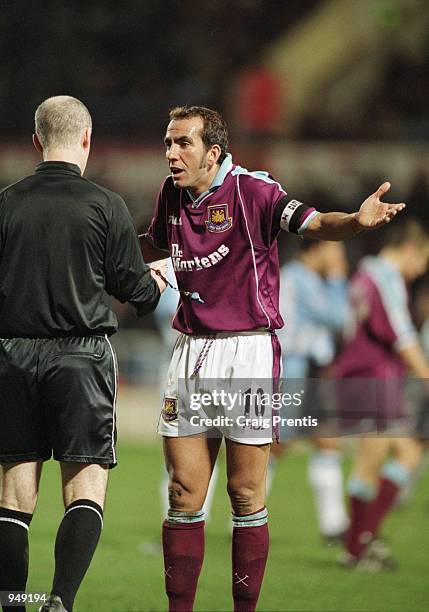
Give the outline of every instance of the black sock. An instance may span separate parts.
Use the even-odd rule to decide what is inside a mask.
[[[25,591],[28,574],[28,529],[32,518],[32,514],[22,512],[0,507],[0,591],[10,592],[11,591]],[[25,612],[25,606],[9,606],[3,605],[2,607],[4,612]]]
[[[68,612],[72,611],[74,600],[78,589],[90,564],[101,533],[103,512],[101,507],[93,501],[85,499],[81,499],[74,502],[67,507],[58,531],[55,544],[55,574],[52,589],[52,593],[61,597],[64,606]]]

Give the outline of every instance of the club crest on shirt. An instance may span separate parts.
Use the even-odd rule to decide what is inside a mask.
[[[178,416],[178,402],[177,398],[164,397],[162,412],[162,416],[165,421],[171,421],[175,420]]]
[[[232,217],[228,217],[228,204],[218,204],[214,205],[207,206],[208,220],[206,220],[206,224],[208,232],[223,232],[231,228],[232,224]]]

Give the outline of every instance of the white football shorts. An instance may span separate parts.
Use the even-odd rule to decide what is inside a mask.
[[[224,436],[231,440],[246,444],[264,444],[272,442],[272,394],[275,390],[280,374],[281,360],[280,345],[275,334],[263,330],[249,332],[219,333],[209,336],[192,336],[181,333],[176,342],[168,371],[163,403],[157,430],[160,435],[168,437],[181,437],[199,434],[205,434],[210,437]]]

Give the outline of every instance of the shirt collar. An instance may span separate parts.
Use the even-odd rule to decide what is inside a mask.
[[[81,176],[81,171],[78,165],[69,162],[59,161],[45,161],[40,163],[36,167],[36,173],[45,172],[61,172],[74,175]]]
[[[188,189],[187,191],[193,203],[193,206],[196,207],[200,203],[203,198],[220,187],[223,183],[228,173],[231,171],[233,163],[231,154],[227,153],[226,157],[220,166],[208,190],[196,197],[196,199]]]

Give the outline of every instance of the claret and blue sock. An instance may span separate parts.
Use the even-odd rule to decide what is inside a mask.
[[[168,517],[164,522],[163,527],[162,538],[164,557],[165,587],[169,602],[169,612],[192,612],[194,603],[198,580],[203,562],[205,545],[204,534],[204,514],[203,510],[192,512],[185,512],[169,510]]]
[[[263,579],[269,548],[268,515],[266,507],[247,515],[232,515],[233,525],[232,558],[232,590],[234,602],[234,612],[253,612],[256,608]]]

